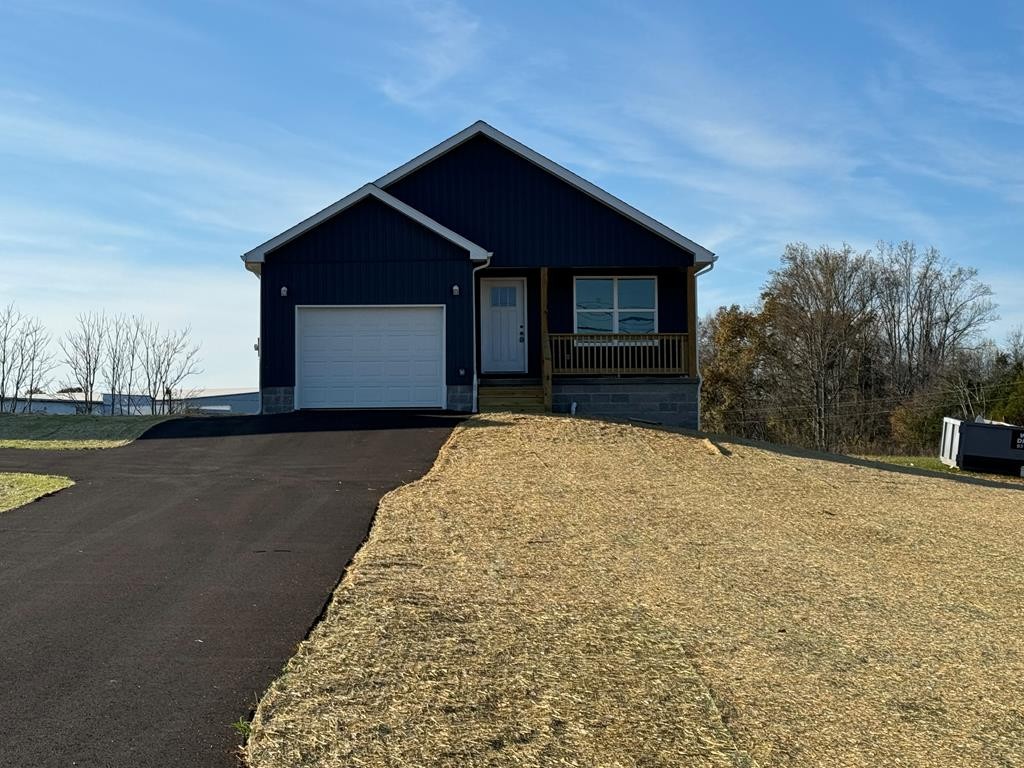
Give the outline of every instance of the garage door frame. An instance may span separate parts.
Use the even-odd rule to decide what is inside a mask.
[[[294,310],[294,388],[293,395],[294,409],[299,410],[303,408],[301,397],[300,376],[301,367],[300,310],[305,309],[386,309],[390,308],[407,309],[442,309],[441,348],[442,381],[440,391],[441,401],[435,406],[408,406],[413,410],[432,407],[442,409],[447,408],[447,305],[442,303],[430,304],[418,303],[410,304],[296,304]],[[392,410],[401,410],[400,406],[386,408]],[[368,409],[356,406],[348,410]],[[331,410],[329,409],[313,409],[317,410]]]

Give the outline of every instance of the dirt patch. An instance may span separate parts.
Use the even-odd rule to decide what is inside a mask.
[[[1019,493],[722,443],[714,452],[700,439],[651,429],[575,419],[487,414],[458,429],[427,478],[385,497],[368,544],[360,551],[325,617],[260,703],[246,755],[253,766],[429,765],[570,766],[769,765],[1016,765],[1024,761],[1024,640],[1024,580]]]

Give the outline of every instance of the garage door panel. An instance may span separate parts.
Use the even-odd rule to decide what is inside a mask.
[[[415,407],[444,407],[444,322],[442,309],[430,307],[318,307],[298,309],[298,365],[296,378],[298,407],[310,408]]]

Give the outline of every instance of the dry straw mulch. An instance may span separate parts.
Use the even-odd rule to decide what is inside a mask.
[[[742,445],[722,445],[665,431],[575,419],[488,414],[458,429],[428,476],[385,497],[370,538],[337,591],[328,613],[260,702],[245,754],[254,768],[310,766],[613,766],[1024,765],[1024,567],[1021,492],[794,456]]]

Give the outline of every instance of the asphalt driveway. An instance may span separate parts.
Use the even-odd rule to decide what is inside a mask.
[[[229,724],[248,712],[315,621],[351,557],[364,540],[380,495],[425,473],[458,418],[439,414],[353,412],[179,420],[159,425],[133,444],[121,449],[77,453],[0,450],[0,471],[34,471],[70,475],[78,484],[57,495],[0,515],[0,766],[124,766],[235,766],[239,739]]]

